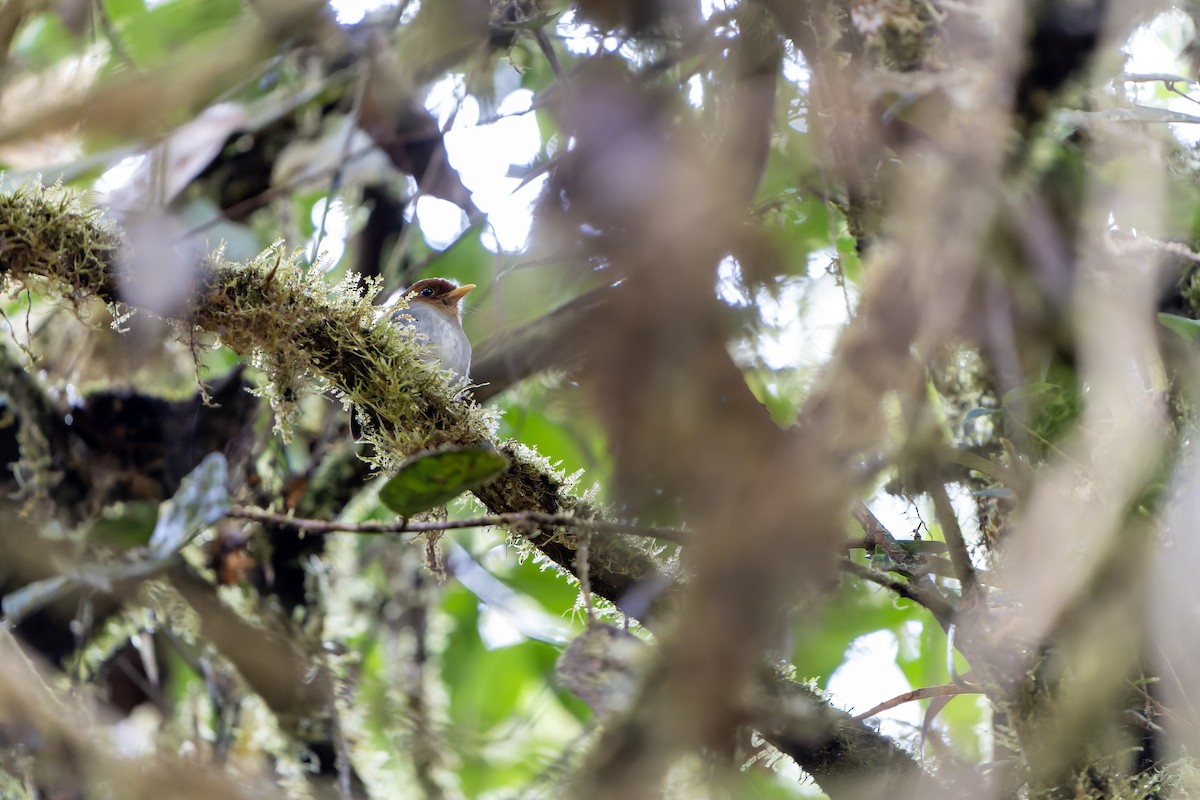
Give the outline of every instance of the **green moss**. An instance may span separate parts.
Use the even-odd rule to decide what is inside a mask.
[[[294,256],[285,258],[278,244],[246,263],[230,262],[217,251],[198,264],[187,319],[175,319],[186,342],[197,328],[261,368],[268,381],[261,391],[276,409],[277,425],[286,435],[300,397],[329,391],[358,413],[373,465],[389,473],[414,452],[450,444],[494,443],[494,413],[462,398],[449,373],[426,365],[411,331],[394,324],[370,302],[377,286],[352,276],[333,286]],[[78,192],[34,185],[0,198],[0,271],[16,284],[39,283],[42,290],[63,291],[77,304],[95,297],[107,302],[117,319],[130,313],[116,293],[115,264],[123,239],[80,203]],[[597,516],[590,504],[572,497],[557,472],[530,450],[511,443],[497,446],[511,458],[511,469],[474,493],[492,513],[531,510],[550,512],[569,511],[585,517]],[[657,571],[653,556],[622,537],[593,537],[589,558],[593,590],[614,598]],[[571,530],[530,528],[518,532],[568,572],[574,570],[575,536]]]
[[[1189,316],[1193,318],[1200,318],[1200,269],[1191,266],[1181,277],[1178,283],[1179,292],[1183,300]]]
[[[116,255],[122,244],[121,237],[101,219],[98,210],[86,208],[80,201],[78,194],[61,188],[26,185],[11,194],[0,195],[0,270],[12,281],[34,288],[52,282],[55,294],[63,294],[77,305],[94,297],[113,303],[117,298],[114,264]]]
[[[188,324],[218,337],[220,342],[262,369],[270,382],[263,390],[277,414],[277,427],[286,434],[295,415],[297,401],[307,394],[329,391],[357,409],[373,449],[372,462],[387,470],[415,451],[445,444],[478,442],[491,435],[486,413],[457,397],[449,374],[425,365],[411,333],[380,317],[370,300],[378,287],[352,276],[333,286],[294,256],[285,258],[278,244],[245,264],[228,261],[218,252],[206,258],[198,267]],[[130,312],[118,298],[115,263],[125,241],[72,191],[31,185],[0,197],[0,268],[12,284],[57,290],[77,305],[96,297],[107,303],[118,320]]]
[[[449,443],[468,443],[484,440],[491,434],[486,415],[472,404],[456,398],[457,391],[449,373],[428,366],[420,359],[420,346],[408,330],[395,325],[370,302],[378,287],[353,275],[333,285],[294,256],[286,259],[276,246],[245,264],[229,262],[216,253],[203,264],[204,286],[197,293],[190,322],[218,336],[223,345],[251,359],[270,380],[263,391],[276,411],[278,427],[286,434],[301,396],[327,390],[355,408],[364,426],[364,439],[373,446],[373,463],[388,471],[411,453]]]

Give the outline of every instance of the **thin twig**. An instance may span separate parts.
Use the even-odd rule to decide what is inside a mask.
[[[357,523],[298,518],[253,507],[233,506],[226,517],[262,522],[314,533],[348,532],[362,534],[407,533],[528,524],[582,528],[597,533],[619,533],[654,538],[684,545],[688,540],[687,532],[681,529],[644,527],[624,522],[611,522],[563,514],[554,514],[530,511],[505,513],[458,520],[415,521],[403,518],[395,522],[367,522]]]
[[[962,586],[964,598],[971,597],[975,594],[978,585],[975,572],[962,530],[944,484],[936,480],[931,482],[929,492],[934,504],[935,514],[941,527],[943,536],[948,546],[948,553]]]
[[[920,587],[891,577],[844,557],[839,563],[841,570],[870,581],[926,608],[943,627],[951,624],[955,611],[949,602],[935,591],[925,591]]]
[[[360,130],[359,124],[360,112],[370,77],[369,66],[360,74],[351,109],[347,117],[349,122],[337,166],[331,177],[328,191],[324,203],[320,225],[313,247],[310,263],[315,264],[320,260],[321,250],[326,234],[329,211],[342,185],[345,165],[349,163],[355,133]],[[337,265],[329,265],[330,269]]]
[[[106,11],[104,3],[98,0],[91,4],[91,11],[94,19],[109,45],[112,51],[125,66],[141,72],[140,67],[130,53],[112,23],[111,19]]]
[[[942,697],[951,697],[963,694],[978,694],[981,690],[977,687],[952,683],[937,686],[927,687],[911,690],[879,704],[865,712],[854,716],[855,720],[862,721],[905,703],[918,700]]]
[[[588,547],[590,543],[591,531],[586,529],[579,538],[577,545],[576,570],[580,585],[580,589],[585,607],[589,626],[595,622],[595,612],[592,600],[590,582],[588,570]]]

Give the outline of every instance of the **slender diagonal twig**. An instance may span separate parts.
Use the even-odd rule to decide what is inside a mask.
[[[395,522],[367,522],[357,523],[299,518],[253,507],[235,506],[229,510],[227,517],[267,523],[307,532],[320,533],[346,532],[359,534],[412,533],[496,526],[517,526],[525,524],[544,526],[559,526],[585,529],[595,533],[615,533],[653,538],[683,544],[687,541],[687,532],[679,529],[644,527],[629,523],[604,521],[565,514],[555,514],[531,511],[505,513],[458,520],[438,520],[418,521],[402,518]]]

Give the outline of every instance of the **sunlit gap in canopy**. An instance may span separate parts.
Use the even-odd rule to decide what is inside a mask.
[[[95,191],[105,194],[109,194],[126,185],[133,177],[146,158],[146,154],[142,153],[123,158],[103,173],[93,184]]]
[[[802,54],[793,47],[789,47],[782,63],[782,73],[785,80],[794,86],[795,95],[789,98],[787,121],[789,127],[799,133],[808,133],[808,101],[811,79],[811,72]]]
[[[573,55],[584,56],[595,55],[600,52],[613,52],[623,49],[621,37],[600,34],[592,25],[578,19],[575,9],[569,9],[558,17],[555,31],[567,51]]]
[[[452,74],[433,84],[427,92],[425,104],[445,131],[444,139],[450,163],[489,222],[482,234],[483,245],[492,252],[516,252],[526,247],[532,224],[532,208],[545,183],[545,175],[523,184],[521,178],[510,174],[514,168],[530,164],[538,155],[541,145],[540,132],[532,112],[533,92],[520,87],[520,77],[508,64],[498,63],[493,79],[496,96],[503,98],[490,110],[481,109],[478,99],[467,93],[465,75]],[[433,249],[442,249],[459,237],[467,226],[466,216],[443,201],[424,196],[417,204],[416,217],[427,240]]]
[[[1124,49],[1126,57],[1125,73],[1142,75],[1153,74],[1188,76],[1192,74],[1184,52],[1194,37],[1195,27],[1191,18],[1177,7],[1158,15],[1136,29],[1129,38]],[[1177,90],[1186,93],[1188,97],[1169,91],[1161,80],[1129,84],[1133,102],[1140,104],[1182,113],[1193,117],[1200,116],[1200,86],[1193,82],[1181,82],[1176,86]],[[1174,123],[1169,126],[1172,133],[1180,142],[1190,145],[1200,142],[1200,123]]]
[[[922,623],[911,620],[903,625],[900,638],[891,630],[878,630],[858,637],[848,647],[844,661],[830,676],[826,687],[834,703],[853,714],[862,713],[884,701],[908,692],[913,688],[897,664],[901,646],[920,639],[923,630]],[[905,703],[871,718],[872,723],[878,725],[880,732],[903,741],[911,739],[921,723],[921,710],[917,703]]]
[[[586,20],[580,18],[574,9],[568,9],[558,17],[555,32],[567,51],[573,55],[590,56],[601,52],[618,53],[635,64],[644,64],[647,57],[647,52],[627,37],[598,29]],[[735,4],[729,0],[701,0],[699,8],[702,20],[708,20],[715,12],[728,10]]]
[[[783,276],[770,286],[748,287],[744,282],[741,268],[736,259],[727,256],[718,267],[716,293],[722,301],[737,307],[753,307],[757,312],[759,325],[753,336],[734,354],[745,367],[753,363],[771,370],[815,369],[830,358],[839,332],[848,320],[850,307],[855,301],[852,288],[841,286],[832,267],[837,254],[833,248],[823,248],[807,254],[806,275]]]
[[[330,203],[330,197],[321,197],[314,203],[311,210],[310,219],[314,227],[314,232],[306,244],[306,258],[310,264],[318,264],[326,271],[339,263],[344,253],[349,232],[349,216],[344,203],[340,198],[336,198]]]
[[[383,8],[396,6],[398,4],[393,0],[330,0],[329,5],[334,12],[338,22],[345,25],[352,25],[358,23],[368,14]],[[404,22],[416,13],[419,2],[411,2],[405,10],[405,17],[400,22]]]

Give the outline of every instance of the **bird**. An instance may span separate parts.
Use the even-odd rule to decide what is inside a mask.
[[[404,291],[402,296],[408,299],[408,306],[393,312],[393,321],[413,328],[419,337],[428,343],[421,358],[428,364],[451,371],[464,387],[468,383],[472,353],[470,343],[462,327],[460,302],[477,285],[471,284],[458,285],[452,281],[441,278],[419,280]]]

